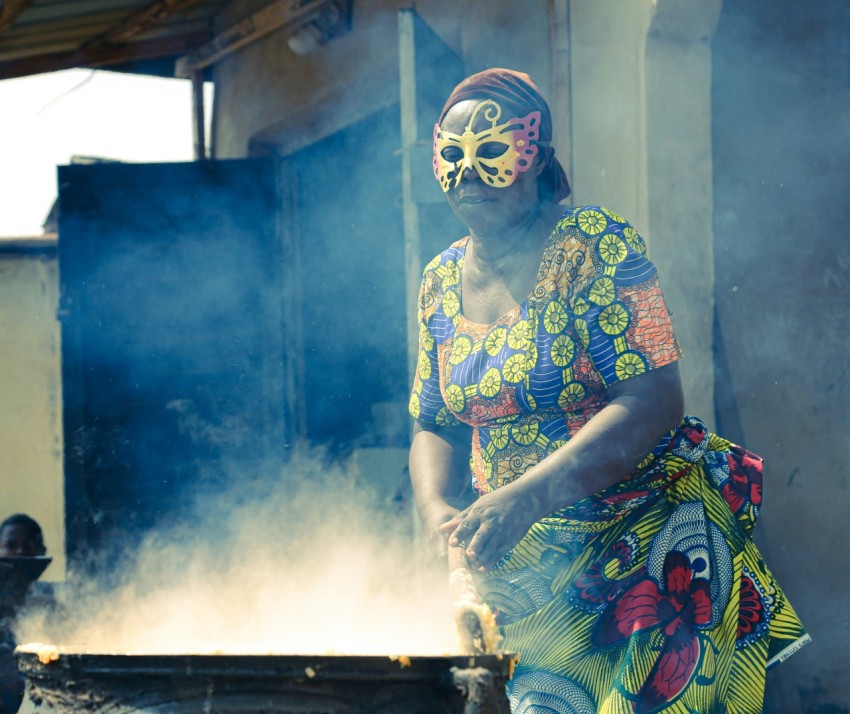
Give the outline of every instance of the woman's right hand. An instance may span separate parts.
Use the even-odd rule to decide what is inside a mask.
[[[451,520],[459,513],[462,495],[469,482],[468,466],[472,431],[464,425],[445,427],[423,424],[417,421],[414,425],[410,456],[410,476],[420,521],[429,543],[429,547],[441,558],[448,554],[447,535],[440,530],[440,526]]]
[[[444,502],[435,502],[422,509],[420,515],[423,522],[423,526],[429,545],[438,557],[446,557],[448,552],[448,540],[449,534],[442,531],[441,526],[450,521],[461,511]]]

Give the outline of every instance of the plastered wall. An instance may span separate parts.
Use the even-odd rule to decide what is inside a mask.
[[[728,430],[765,458],[764,506],[759,530],[765,556],[811,634],[814,642],[780,666],[772,678],[778,711],[839,714],[850,711],[850,674],[846,664],[850,647],[850,621],[846,613],[850,594],[850,528],[848,524],[850,444],[846,434],[850,386],[850,363],[846,354],[850,327],[850,243],[848,239],[850,172],[850,6],[840,0],[809,3],[755,1],[724,4],[713,46],[714,64],[713,102],[716,296],[723,349],[717,356],[727,365],[718,413]]]
[[[17,512],[27,513],[39,522],[43,530],[48,553],[54,559],[42,579],[62,580],[65,572],[64,541],[64,505],[62,471],[61,398],[59,325],[56,319],[58,288],[56,257],[4,251],[0,244],[0,519]]]
[[[623,3],[616,0],[570,3],[570,49],[574,201],[579,204],[602,204],[625,216],[644,236],[661,278],[661,283],[684,356],[680,364],[687,410],[714,427],[714,373],[712,355],[713,280],[712,255],[712,171],[710,117],[711,45],[720,2],[684,4],[660,0]]]
[[[373,113],[382,106],[399,102],[398,0],[354,0],[352,30],[306,56],[297,56],[288,46],[286,32],[273,33],[219,63],[215,68],[216,94],[216,153],[219,158],[246,156],[251,144],[270,144],[279,154],[288,154]],[[468,74],[492,66],[505,66],[530,72],[546,93],[549,89],[550,61],[549,0],[532,0],[528,3],[490,0],[485,4],[473,1],[419,0],[415,11],[462,57]],[[223,26],[250,10],[248,2],[234,6],[233,15],[221,19]]]

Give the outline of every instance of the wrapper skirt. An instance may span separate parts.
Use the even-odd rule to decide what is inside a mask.
[[[762,461],[758,456],[706,430],[701,421],[689,416],[625,481],[539,521],[495,569],[482,576],[478,585],[484,599],[494,610],[506,651],[518,652],[521,659],[508,689],[513,712],[520,714],[544,712],[571,713],[700,712],[756,713],[762,711],[766,671],[809,641],[809,636],[751,540],[761,501]]]

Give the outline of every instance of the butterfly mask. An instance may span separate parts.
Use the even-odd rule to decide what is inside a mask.
[[[437,123],[434,128],[434,153],[433,164],[435,175],[445,193],[458,185],[465,170],[474,169],[482,180],[488,185],[504,189],[513,184],[518,174],[530,170],[539,145],[549,145],[538,140],[541,112],[534,111],[522,118],[515,118],[497,125],[503,111],[497,102],[488,99],[480,103],[475,109],[463,133],[459,135],[442,130]],[[472,132],[476,117],[483,111],[483,118],[492,125],[476,134]]]

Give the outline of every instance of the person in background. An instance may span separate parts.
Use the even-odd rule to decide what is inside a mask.
[[[45,555],[46,551],[41,528],[37,521],[25,514],[18,513],[10,516],[0,523],[0,557],[32,557]]]
[[[48,588],[41,588],[32,599],[32,579],[15,570],[10,570],[8,575],[4,569],[3,576],[10,582],[0,582],[0,677],[0,714],[12,714],[18,711],[23,699],[24,683],[18,671],[14,653],[16,644],[12,626],[16,614],[26,601],[28,605],[36,599],[41,605],[50,600]],[[0,559],[23,559],[38,558],[46,554],[42,531],[37,521],[27,515],[18,513],[10,516],[0,523]],[[29,594],[31,600],[25,600]]]
[[[551,145],[553,126],[549,108],[529,74],[493,68],[465,79],[450,95],[434,130],[434,171],[452,210],[470,232],[433,259],[424,269],[418,308],[419,353],[409,410],[415,421],[410,458],[411,479],[423,527],[442,553],[448,547],[462,547],[484,601],[493,609],[506,651],[521,654],[508,694],[514,712],[761,712],[767,671],[810,639],[750,538],[761,502],[762,458],[710,432],[699,419],[685,415],[677,363],[681,356],[655,270],[641,235],[626,219],[604,206],[560,206],[571,190]],[[477,498],[462,510],[453,501],[471,479]]]

